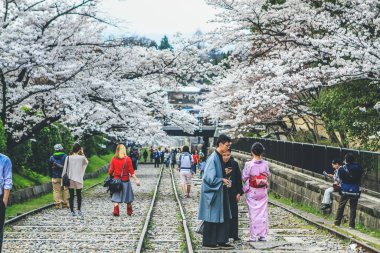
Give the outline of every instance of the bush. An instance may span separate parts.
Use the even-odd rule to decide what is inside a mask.
[[[0,153],[5,153],[6,151],[6,134],[5,129],[2,122],[0,122]]]

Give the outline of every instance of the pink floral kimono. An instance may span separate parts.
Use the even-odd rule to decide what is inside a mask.
[[[249,215],[249,219],[250,241],[264,240],[267,234],[269,229],[268,212],[268,191],[267,187],[260,188],[256,188],[250,187],[249,182],[250,176],[256,176],[261,173],[265,173],[269,176],[270,174],[268,164],[268,162],[263,160],[251,160],[245,164],[245,167],[242,174],[242,177],[244,184],[243,190],[246,194],[246,199],[248,206]]]

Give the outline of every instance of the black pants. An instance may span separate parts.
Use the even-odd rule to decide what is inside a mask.
[[[214,246],[218,244],[223,244],[228,242],[229,234],[229,228],[230,222],[229,211],[228,194],[224,186],[223,197],[223,202],[224,222],[222,223],[204,222],[203,237],[202,245],[206,246]]]
[[[154,165],[155,169],[157,167],[159,167],[160,163],[160,159],[159,158],[155,158],[154,161],[155,162]]]
[[[229,193],[229,199],[231,212],[232,218],[230,223],[229,232],[229,238],[237,239],[239,238],[238,233],[238,229],[239,225],[238,220],[238,204],[236,201],[236,195],[238,194],[233,194]]]
[[[69,189],[69,203],[71,212],[74,212],[74,189]],[[81,193],[81,189],[76,189],[77,202],[78,210],[79,212],[81,209],[82,198]]]
[[[339,202],[339,205],[335,220],[334,224],[336,225],[340,225],[342,220],[345,206],[348,201],[349,201],[350,205],[349,226],[353,228],[355,227],[356,212],[358,201],[358,199],[352,199],[349,197],[345,196],[341,196],[341,198]]]
[[[3,195],[0,195],[0,227],[0,252],[2,251],[3,237],[4,225],[5,219],[5,215],[6,209],[5,205],[3,201]]]

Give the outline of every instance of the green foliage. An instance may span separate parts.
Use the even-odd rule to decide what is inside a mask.
[[[54,151],[53,147],[55,143],[60,143],[60,136],[54,128],[45,127],[36,137],[35,140],[31,143],[32,155],[29,160],[29,167],[35,171],[42,174],[46,174],[47,170],[48,160]]]
[[[71,147],[74,142],[74,139],[69,129],[66,127],[60,124],[56,124],[59,130],[60,140],[59,144],[60,143],[63,145],[64,149],[66,152],[67,153],[70,151]]]
[[[316,143],[314,141],[313,136],[311,132],[299,130],[299,131],[292,133],[292,137],[294,142],[309,143],[316,144],[330,146],[338,146],[338,144],[333,142],[329,139],[324,138],[320,136]]]
[[[31,143],[31,147],[32,155],[29,160],[28,167],[37,172],[43,174],[47,173],[47,165],[49,157],[54,153],[54,145],[59,143],[63,145],[66,153],[70,150],[73,142],[73,138],[68,128],[60,124],[53,124],[48,127],[43,128],[40,133],[36,136],[34,141]]]
[[[0,120],[0,153],[5,153],[6,151],[6,132],[2,122]]]
[[[114,154],[113,153],[111,154],[100,156],[93,156],[89,158],[89,163],[87,168],[86,169],[86,173],[90,173],[95,171],[97,170],[106,164],[110,163],[111,160]]]
[[[171,44],[170,44],[167,36],[165,35],[161,40],[160,45],[158,47],[159,50],[163,50],[168,49],[172,50],[173,48]]]
[[[103,134],[93,135],[88,134],[83,136],[81,143],[83,147],[85,153],[87,157],[89,157],[95,155],[105,155],[110,153],[108,152],[112,152],[115,150],[110,150],[110,148],[108,148],[110,141],[105,137],[107,136]]]
[[[12,174],[13,182],[13,190],[18,190],[29,187],[42,184],[50,181],[50,178],[37,173],[29,169],[24,169],[20,172]]]
[[[144,163],[144,159],[143,154],[145,150],[146,150],[148,154],[147,159],[147,163],[151,162],[150,161],[150,148],[148,147],[144,147],[146,148],[142,148],[141,151],[141,156],[139,158],[139,164],[142,163]]]
[[[339,133],[344,147],[349,147],[349,143],[359,144],[362,148],[372,150],[378,150],[380,138],[379,134],[380,128],[380,112],[374,109],[375,104],[380,100],[380,87],[379,83],[372,82],[365,80],[358,80],[322,89],[319,97],[317,100],[310,102],[310,108],[315,112],[319,114],[324,122],[327,131],[335,131]]]
[[[285,0],[268,0],[269,3],[273,5],[280,5],[285,3],[287,1]]]
[[[20,172],[24,169],[29,165],[28,162],[32,156],[31,140],[30,142],[30,140],[11,148],[8,150],[8,154],[12,162],[12,170],[15,172]]]
[[[70,150],[71,146],[73,142],[73,138],[68,128],[60,124],[53,124],[48,127],[43,128],[40,133],[36,135],[34,139],[28,141],[18,145],[14,147],[9,148],[8,152],[13,164],[14,171],[22,173],[21,172],[29,168],[38,173],[43,174],[47,174],[47,163],[49,158],[54,152],[53,146],[58,143],[62,144],[66,151]],[[0,129],[0,149],[1,147],[1,127]]]

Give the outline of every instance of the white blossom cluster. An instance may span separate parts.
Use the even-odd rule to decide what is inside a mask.
[[[206,0],[209,4],[220,10],[215,21],[222,26],[208,35],[213,47],[232,49],[232,53],[223,65],[227,67],[224,75],[217,78],[205,105],[205,109],[209,116],[231,126],[234,131],[248,130],[251,124],[266,121],[280,116],[289,109],[289,103],[299,92],[353,80],[369,80],[379,83],[380,73],[380,6],[377,0],[355,0],[333,1],[311,0]]]
[[[98,0],[2,0],[0,7],[0,58],[1,118],[7,130],[8,136],[8,145],[14,145],[30,139],[44,127],[56,122],[60,122],[66,125],[76,134],[80,135],[85,132],[94,133],[106,133],[119,139],[137,139],[141,143],[162,142],[166,135],[162,130],[160,118],[165,117],[172,123],[189,132],[194,130],[195,119],[188,114],[174,109],[167,101],[165,90],[175,87],[180,83],[195,82],[214,72],[216,68],[199,60],[201,55],[195,45],[179,42],[175,51],[124,45],[117,40],[103,41],[102,32],[107,21],[98,16]]]

